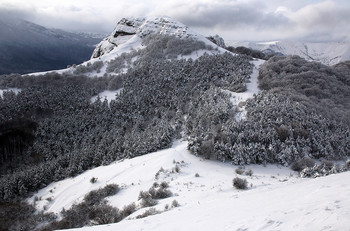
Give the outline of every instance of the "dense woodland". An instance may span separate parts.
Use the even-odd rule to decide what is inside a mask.
[[[21,89],[20,93],[6,92],[0,98],[0,202],[4,204],[27,196],[52,182],[76,175],[88,169],[126,158],[131,158],[169,147],[174,139],[184,138],[189,141],[189,149],[195,154],[236,164],[269,163],[290,164],[305,157],[336,160],[350,156],[350,87],[349,64],[345,63],[332,67],[310,62],[295,56],[270,58],[260,69],[259,82],[262,92],[246,102],[247,119],[238,121],[234,118],[236,111],[224,90],[245,91],[247,82],[252,71],[251,56],[227,53],[220,55],[205,55],[195,60],[177,58],[182,54],[190,54],[200,49],[212,49],[203,43],[166,36],[156,36],[144,41],[150,48],[121,56],[110,62],[104,78],[89,78],[85,76],[86,68],[100,69],[102,64],[98,62],[87,67],[76,67],[74,72],[61,74],[53,73],[38,76],[0,75],[0,89],[13,88]],[[110,102],[98,100],[92,103],[90,98],[105,90],[122,89],[119,95]]]

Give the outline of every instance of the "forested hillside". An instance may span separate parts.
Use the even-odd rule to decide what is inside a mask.
[[[194,103],[199,99],[205,100],[208,108],[213,112],[206,125],[208,126],[215,117],[217,126],[234,114],[228,98],[220,89],[233,89],[244,86],[251,71],[251,65],[248,58],[243,56],[234,56],[228,53],[216,56],[203,56],[196,60],[168,60],[160,55],[157,59],[142,57],[135,63],[136,67],[127,73],[115,77],[95,78],[54,74],[48,74],[41,76],[1,76],[1,88],[20,88],[21,92],[16,95],[10,92],[4,94],[1,100],[1,124],[5,127],[14,127],[15,121],[29,120],[34,125],[29,132],[28,143],[21,139],[8,141],[4,140],[2,164],[2,174],[0,194],[3,199],[11,199],[18,195],[25,196],[53,181],[78,174],[92,167],[110,163],[114,160],[142,155],[169,146],[175,137],[180,137],[185,123],[186,115],[189,115]],[[114,86],[108,90],[123,89],[115,100],[109,103],[98,101],[91,103],[90,98],[109,87]],[[17,129],[26,130],[23,126]],[[150,52],[148,56],[155,57]],[[18,151],[18,146],[24,146]]]

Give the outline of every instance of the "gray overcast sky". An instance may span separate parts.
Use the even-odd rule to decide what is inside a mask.
[[[301,39],[315,41],[350,41],[350,0],[266,0],[262,1],[252,0],[193,0],[189,1],[181,0],[146,0],[142,1],[128,0],[0,0],[0,17],[9,13],[50,28],[58,28],[71,31],[82,31],[110,33],[118,21],[123,17],[168,16],[185,24],[203,35],[211,35],[218,34],[228,41],[236,41],[240,40],[253,41],[287,39]]]

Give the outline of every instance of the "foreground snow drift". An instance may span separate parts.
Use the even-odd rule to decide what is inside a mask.
[[[168,182],[171,190],[175,196],[162,200],[154,207],[163,213],[140,219],[134,218],[149,208],[143,208],[119,223],[100,226],[86,227],[80,230],[347,230],[350,226],[350,187],[348,180],[350,176],[349,172],[316,179],[299,179],[294,172],[287,168],[271,165],[265,167],[256,165],[246,167],[253,170],[253,176],[238,176],[249,181],[249,190],[241,191],[232,187],[232,179],[238,175],[234,172],[237,167],[229,164],[206,160],[194,156],[186,150],[187,142],[176,142],[172,148],[153,153],[132,159],[116,162],[108,166],[99,167],[73,178],[54,183],[41,190],[28,201],[33,202],[35,196],[42,199],[36,202],[37,208],[58,213],[64,208],[68,209],[74,203],[79,203],[87,192],[115,182],[121,186],[121,191],[113,197],[108,198],[110,204],[120,208],[132,202],[137,202],[138,195],[141,190],[148,190],[154,182]],[[179,202],[180,207],[165,210],[165,205],[170,204],[175,199]],[[97,177],[97,183],[89,183],[92,177]],[[162,168],[165,170],[156,177],[156,173]],[[172,170],[177,166],[181,169],[177,172]]]

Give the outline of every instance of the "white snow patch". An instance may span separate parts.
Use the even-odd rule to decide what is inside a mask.
[[[5,89],[0,89],[0,97],[3,97],[3,93],[6,92],[10,92],[10,91],[16,94],[17,95],[20,91],[21,93],[21,89],[17,88],[9,88]]]
[[[95,101],[99,99],[102,101],[107,100],[109,104],[112,100],[116,99],[116,98],[122,90],[124,88],[120,88],[120,89],[112,91],[108,90],[106,90],[100,93],[96,96],[94,96],[90,99],[91,103],[97,102]]]

